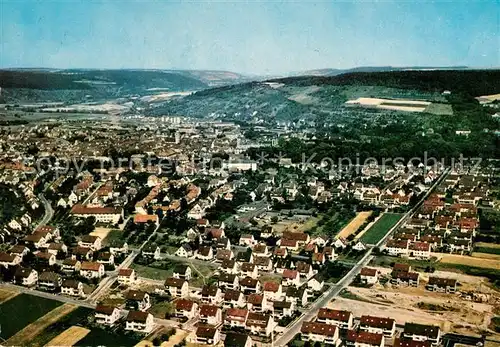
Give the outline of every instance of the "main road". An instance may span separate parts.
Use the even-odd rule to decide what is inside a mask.
[[[384,237],[375,244],[373,248],[369,248],[366,253],[343,278],[329,289],[318,299],[312,305],[308,311],[306,312],[287,328],[279,338],[274,342],[274,346],[287,346],[290,341],[299,333],[303,323],[310,321],[316,316],[320,308],[324,307],[335,297],[353,281],[363,267],[367,265],[373,258],[371,254],[374,248],[382,246],[393,233],[396,230],[406,222],[423,203],[425,200],[447,175],[450,170],[448,167],[433,184],[424,195],[411,210],[404,214],[402,218],[388,231]]]

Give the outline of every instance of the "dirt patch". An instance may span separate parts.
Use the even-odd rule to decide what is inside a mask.
[[[472,257],[477,258],[488,259],[493,260],[500,261],[500,254],[483,253],[477,252],[473,252],[472,255]]]
[[[168,341],[164,342],[159,346],[163,347],[172,347],[179,343],[183,341],[188,334],[188,332],[184,330],[178,329],[176,329],[176,331],[175,335],[171,336]]]
[[[72,346],[86,336],[91,330],[81,327],[77,326],[72,326],[56,337],[49,342],[45,347],[54,346]]]
[[[351,220],[348,225],[341,230],[337,236],[338,237],[346,239],[352,234],[356,232],[366,221],[368,217],[372,214],[372,211],[365,211],[363,212],[359,212],[354,219]]]
[[[113,229],[110,228],[96,227],[94,231],[89,234],[89,235],[93,236],[97,236],[101,238],[101,240],[104,240],[107,236]]]
[[[378,286],[370,288],[358,288],[348,287],[353,296],[363,299],[362,301],[341,298],[329,304],[331,307],[350,310],[358,317],[365,314],[369,314],[384,317],[394,318],[399,325],[408,322],[439,325],[445,332],[454,331],[458,332],[461,328],[478,333],[487,328],[493,314],[494,306],[489,304],[463,301],[453,294],[444,294],[428,292],[418,288],[395,288]]]
[[[9,300],[13,298],[19,294],[17,291],[8,289],[0,289],[0,303],[2,303]]]
[[[77,308],[77,305],[65,304],[58,307],[41,317],[37,320],[18,332],[13,336],[7,340],[6,345],[13,346],[19,346],[28,345],[30,341],[50,325],[56,322],[64,316],[68,314]]]
[[[500,261],[490,259],[482,258],[477,258],[468,256],[458,255],[446,254],[441,256],[440,257],[440,261],[444,263],[458,264],[467,266],[500,270]]]

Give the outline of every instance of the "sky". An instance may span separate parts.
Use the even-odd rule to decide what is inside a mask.
[[[95,68],[202,69],[233,71],[246,74],[274,75],[323,68],[348,68],[362,66],[446,66],[500,67],[500,4],[499,0],[471,1],[445,1],[437,2],[413,0],[385,1],[269,1],[244,2],[240,1],[154,1],[110,0],[106,1],[76,0],[54,1],[0,0],[0,67]]]

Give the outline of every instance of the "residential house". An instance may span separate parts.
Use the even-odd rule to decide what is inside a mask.
[[[97,262],[100,263],[110,266],[114,266],[114,255],[110,252],[99,252],[97,258]]]
[[[394,319],[388,318],[384,318],[366,315],[364,315],[360,318],[360,322],[359,329],[362,331],[366,331],[372,333],[382,334],[387,337],[393,337],[395,333],[396,329],[396,323]]]
[[[264,295],[260,294],[250,294],[247,298],[247,306],[250,311],[259,312],[263,312],[267,310],[270,304],[268,302]]]
[[[415,272],[407,272],[401,271],[395,272],[393,271],[391,275],[392,277],[390,282],[394,285],[400,285],[418,287],[419,283],[419,273]]]
[[[192,271],[190,266],[183,264],[179,264],[174,267],[173,273],[173,277],[179,279],[184,279],[187,281],[189,281],[192,277]]]
[[[170,296],[175,297],[179,297],[184,298],[188,296],[189,294],[189,287],[188,282],[184,279],[180,279],[172,277],[168,278],[167,278],[164,285],[166,290],[169,292]]]
[[[281,247],[279,247],[274,250],[273,254],[275,258],[286,258],[288,256],[288,252],[287,248]]]
[[[59,253],[60,254],[66,254],[68,250],[66,245],[63,243],[49,243],[47,248],[47,252],[52,254],[57,257]]]
[[[323,278],[320,274],[316,274],[316,275],[309,279],[307,283],[307,287],[314,292],[318,292],[322,290],[324,286],[324,282]]]
[[[254,255],[254,256],[261,257],[267,257],[271,256],[271,254],[269,250],[267,245],[265,244],[260,243],[260,244],[255,245],[252,250]]]
[[[52,272],[42,272],[38,277],[38,288],[46,291],[53,292],[59,292],[59,288],[61,287],[62,283],[62,278],[59,274]]]
[[[224,249],[218,249],[216,253],[216,260],[219,262],[221,262],[225,260],[231,260],[234,258],[234,254],[232,250]]]
[[[81,263],[79,260],[70,258],[68,258],[64,260],[62,264],[62,271],[66,272],[67,273],[74,273],[79,272],[81,267]]]
[[[32,246],[37,249],[46,247],[49,240],[49,236],[42,234],[44,233],[33,233],[35,234],[28,235],[22,240],[27,244]]]
[[[260,293],[261,289],[261,287],[260,282],[256,279],[250,277],[246,277],[240,280],[240,287],[241,289],[245,294]]]
[[[82,282],[72,279],[66,279],[62,282],[61,289],[61,294],[77,297],[85,297],[84,287]]]
[[[426,286],[426,289],[432,291],[448,293],[455,293],[457,288],[457,280],[455,279],[446,278],[442,278],[431,276]]]
[[[47,252],[39,252],[35,253],[35,259],[41,264],[52,266],[56,264],[56,259],[55,255],[52,254]]]
[[[150,258],[157,260],[161,259],[161,252],[160,247],[152,244],[149,244],[144,247],[141,252],[143,257]]]
[[[355,330],[349,330],[346,337],[344,341],[346,346],[351,347],[349,346],[356,347],[383,347],[385,343],[384,335],[382,334],[372,333],[365,331],[356,332]]]
[[[441,338],[441,330],[439,326],[426,325],[422,324],[407,322],[404,327],[402,335],[404,338],[409,339],[416,341],[428,341],[434,346],[438,346],[440,342]]]
[[[195,335],[195,343],[209,345],[217,345],[220,341],[221,337],[220,336],[220,327],[213,327],[204,325],[200,325],[197,329]]]
[[[404,256],[408,255],[409,244],[409,240],[398,240],[390,239],[386,244],[384,248],[384,249],[389,255],[394,256]]]
[[[290,317],[292,316],[295,309],[295,303],[292,301],[280,300],[282,301],[273,301],[272,306],[273,317],[278,317],[276,318],[280,319],[284,317]]]
[[[348,243],[348,242],[345,238],[339,237],[335,239],[333,243],[333,246],[338,249],[340,248],[343,249],[347,247]]]
[[[81,265],[80,272],[80,276],[85,277],[90,279],[95,278],[101,278],[105,273],[104,265],[100,263],[95,262],[91,262],[84,261]]]
[[[288,286],[299,286],[300,284],[300,276],[298,271],[296,270],[285,269],[282,275],[283,285]]]
[[[412,257],[419,259],[430,259],[431,253],[431,247],[429,243],[423,242],[414,242],[410,244],[409,251],[409,256]]]
[[[322,343],[329,344],[336,346],[339,344],[339,329],[337,326],[323,323],[315,322],[303,322],[301,329],[301,336],[304,341],[318,342]]]
[[[186,299],[179,299],[175,301],[175,313],[176,317],[183,318],[191,319],[197,317],[199,312],[198,308],[198,304],[194,301]]]
[[[274,301],[279,300],[282,296],[282,285],[279,283],[271,281],[270,281],[263,283],[263,293],[265,297],[269,300]]]
[[[220,267],[219,268],[222,272],[230,274],[236,274],[238,273],[238,269],[236,261],[233,259],[230,260],[228,259],[224,260],[223,260]]]
[[[93,258],[93,250],[90,248],[77,246],[79,247],[74,247],[71,251],[72,256],[70,257],[81,261],[87,260],[85,261],[91,261]]]
[[[109,251],[116,256],[118,254],[124,254],[128,253],[128,244],[124,241],[114,241],[110,246]]]
[[[293,302],[295,305],[304,307],[307,303],[308,299],[307,293],[304,287],[299,288],[291,286],[287,288],[285,295],[285,300],[291,302]]]
[[[223,299],[223,294],[221,290],[218,286],[214,285],[204,285],[201,292],[202,298],[201,296],[202,301],[206,303],[210,303],[216,305],[220,303]]]
[[[189,258],[193,256],[193,251],[189,243],[183,243],[175,253],[176,256],[184,258]]]
[[[286,239],[282,238],[282,239],[278,241],[280,247],[285,248],[290,251],[298,251],[299,247],[299,244],[297,240]]]
[[[5,252],[1,252],[0,255],[0,265],[5,267],[6,268],[18,265],[22,262],[22,257],[16,254],[9,254]]]
[[[231,308],[226,311],[224,323],[228,326],[232,328],[234,327],[238,327],[245,328],[247,316],[248,316],[249,312],[247,309],[241,308]]]
[[[94,251],[101,249],[102,245],[102,239],[98,236],[86,235],[85,234],[77,244],[81,247],[90,248]]]
[[[246,305],[245,298],[242,292],[236,290],[229,289],[225,291],[223,301],[224,299],[224,306],[227,307],[243,307]]]
[[[134,269],[126,268],[122,269],[120,269],[118,273],[118,280],[119,284],[128,285],[135,283],[137,280],[137,275]]]
[[[295,267],[301,277],[308,279],[314,275],[314,272],[312,267],[311,264],[301,261],[297,261],[295,265]]]
[[[364,284],[374,284],[378,282],[378,271],[375,269],[365,267],[361,269],[360,274],[360,282]]]
[[[99,304],[96,306],[95,313],[95,317],[96,323],[103,325],[110,326],[114,326],[116,322],[120,319],[120,311],[117,307]]]
[[[244,234],[240,237],[238,245],[239,244],[241,246],[246,246],[250,247],[254,246],[257,242],[252,234]]]
[[[354,318],[352,313],[348,311],[328,309],[329,308],[320,308],[317,315],[317,320],[318,322],[339,327],[341,329],[348,330],[353,328],[353,324]]]
[[[272,271],[273,267],[273,264],[270,258],[268,257],[262,256],[264,257],[255,256],[254,259],[253,263],[256,265],[257,269],[261,271],[268,272]]]
[[[135,290],[129,290],[125,296],[126,302],[126,308],[129,310],[144,311],[148,310],[151,306],[151,302],[149,294],[143,291]]]
[[[125,320],[126,323],[125,330],[140,332],[146,333],[150,333],[154,328],[154,320],[153,315],[147,312],[139,311],[129,311],[129,312]]]
[[[330,261],[334,261],[335,260],[337,256],[333,247],[329,246],[325,247],[324,246],[323,253],[325,256],[326,260]]]
[[[220,308],[218,306],[214,305],[205,304],[200,306],[199,316],[200,320],[201,323],[216,326],[220,325],[222,322],[222,312]]]
[[[27,287],[31,287],[35,286],[38,280],[38,273],[36,270],[29,268],[18,267],[15,272],[14,275],[14,282],[17,284],[22,285]]]
[[[12,255],[16,255],[20,257],[21,259],[30,252],[29,248],[23,245],[15,245],[7,252]]]
[[[270,315],[261,313],[254,312],[250,312],[247,317],[246,324],[246,329],[250,331],[253,334],[268,336],[269,337],[275,326],[275,324]]]
[[[323,253],[315,252],[313,254],[311,259],[313,264],[323,266],[326,260],[326,259],[325,255]]]
[[[213,252],[212,247],[208,246],[201,246],[196,253],[195,257],[198,259],[202,260],[209,261],[213,260],[214,256]]]
[[[218,286],[221,288],[234,289],[239,289],[239,277],[234,274],[221,273],[219,276],[218,282]]]
[[[242,277],[250,277],[256,279],[258,276],[258,270],[256,265],[252,263],[247,262],[243,262],[240,268],[240,273]]]

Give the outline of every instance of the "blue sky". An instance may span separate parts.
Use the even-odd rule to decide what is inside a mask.
[[[214,2],[120,1],[16,1],[0,0],[0,67],[103,68],[217,69],[252,74],[277,74],[322,68],[346,68],[360,66],[408,66],[412,65],[435,66],[464,65],[476,67],[500,67],[500,4],[497,0],[487,1],[434,2],[417,0],[392,2],[360,1],[340,2],[332,0],[319,2],[305,1],[284,2],[272,1],[251,2],[223,1]]]

